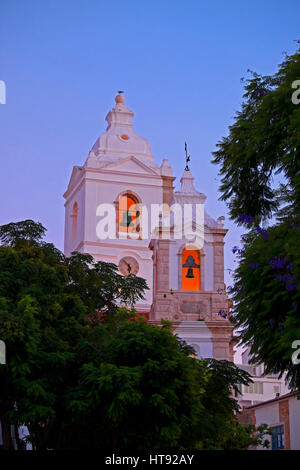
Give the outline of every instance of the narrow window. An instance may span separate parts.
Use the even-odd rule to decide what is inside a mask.
[[[74,244],[76,242],[77,238],[77,234],[78,216],[78,205],[76,201],[73,206],[72,213],[72,244]]]

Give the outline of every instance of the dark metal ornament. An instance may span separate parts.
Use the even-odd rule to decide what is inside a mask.
[[[132,227],[134,224],[132,220],[132,218],[128,210],[127,211],[123,213],[123,218],[121,222],[120,221],[120,226],[125,227]]]
[[[193,278],[195,277],[193,273],[193,268],[188,268],[188,271],[185,277],[188,278]]]
[[[186,162],[185,171],[190,171],[190,169],[188,163],[190,160],[190,155],[188,155],[187,150],[187,144],[185,141],[185,148]]]
[[[188,269],[187,273],[185,277],[188,278],[193,278],[195,277],[193,272],[193,268],[201,268],[199,267],[201,266],[196,264],[193,256],[191,255],[189,255],[186,260],[186,262],[181,266],[183,267],[187,267]]]

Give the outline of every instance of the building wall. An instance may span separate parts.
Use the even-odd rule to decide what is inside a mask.
[[[290,439],[291,449],[296,450],[300,450],[300,400],[297,400],[297,397],[294,397],[289,400],[289,410],[290,432]]]
[[[66,199],[65,232],[65,253],[68,255],[75,250],[93,255],[96,261],[114,262],[117,266],[122,257],[129,255],[135,258],[139,264],[138,276],[145,278],[150,289],[145,292],[145,300],[136,305],[137,309],[149,311],[152,303],[153,295],[153,268],[152,251],[148,248],[151,234],[151,204],[162,204],[163,198],[163,183],[159,174],[148,175],[142,172],[138,173],[138,166],[132,167],[129,160],[119,167],[109,170],[102,170],[83,168],[81,177]],[[120,195],[128,190],[137,195],[141,202],[148,210],[148,230],[149,236],[140,240],[115,238],[101,241],[97,236],[96,227],[102,217],[96,215],[97,207],[104,203],[114,204]],[[72,210],[75,200],[78,204],[78,226],[76,243],[72,243]],[[135,168],[135,174],[130,173]]]
[[[284,427],[284,450],[300,450],[300,402],[295,394],[288,394],[279,398],[256,405],[244,408],[239,419],[240,423],[246,425],[251,423],[257,425],[266,424],[271,427],[283,425]],[[272,450],[272,444],[269,449]],[[271,443],[271,436],[269,436],[270,441]],[[257,450],[261,450],[260,446]]]

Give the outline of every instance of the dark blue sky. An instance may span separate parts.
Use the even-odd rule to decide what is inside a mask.
[[[62,195],[66,188],[74,164],[82,164],[95,140],[105,128],[105,115],[114,104],[117,89],[126,90],[126,105],[135,112],[134,122],[136,131],[150,140],[156,160],[168,157],[176,175],[180,177],[184,167],[184,141],[187,140],[192,159],[191,169],[197,180],[196,187],[207,195],[207,211],[216,218],[227,211],[218,198],[217,168],[210,163],[211,155],[218,140],[227,133],[235,113],[240,107],[243,92],[240,78],[247,75],[247,68],[265,74],[272,74],[283,59],[283,51],[291,53],[296,49],[293,40],[300,38],[300,4],[298,0],[207,1],[195,0],[126,1],[66,0],[36,1],[28,0],[1,0],[0,8],[0,79],[5,81],[7,89],[7,104],[0,106],[1,203],[0,224],[27,218],[41,221],[48,229],[47,238],[63,250],[64,210]],[[230,231],[227,237],[226,267],[234,266],[231,249],[239,240],[239,231],[227,220]]]

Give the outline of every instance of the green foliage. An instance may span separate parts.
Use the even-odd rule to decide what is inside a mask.
[[[62,418],[56,418],[65,407],[63,402],[66,389],[75,382],[78,372],[78,365],[82,360],[82,352],[87,342],[91,321],[100,317],[104,319],[118,310],[118,302],[126,301],[130,304],[142,297],[147,286],[144,279],[129,280],[117,274],[117,269],[115,265],[94,261],[91,256],[74,253],[68,259],[52,245],[43,243],[40,239],[45,230],[40,224],[25,221],[14,224],[9,224],[0,228],[4,246],[0,246],[0,338],[6,343],[7,355],[7,365],[0,367],[1,393],[0,406],[12,422],[28,423],[35,446],[42,447],[47,439],[48,427],[56,428],[53,422]]]
[[[221,184],[220,188],[222,200],[226,201],[230,211],[230,215],[237,223],[241,223],[240,214],[245,214],[259,219],[268,217],[281,206],[285,203],[284,215],[300,213],[300,106],[292,103],[292,83],[300,78],[300,48],[296,53],[290,56],[286,56],[277,73],[272,76],[263,76],[252,72],[252,78],[246,80],[244,99],[241,110],[236,115],[234,124],[229,128],[229,135],[217,144],[218,150],[214,152],[214,158],[213,163],[220,165]],[[278,190],[272,186],[273,176],[279,172],[285,178],[286,184],[282,184]]]
[[[138,449],[185,446],[195,443],[196,437],[193,433],[201,407],[201,395],[204,391],[197,383],[197,363],[181,352],[176,338],[169,329],[149,325],[142,318],[135,321],[123,320],[112,334],[105,323],[98,327],[99,343],[102,337],[108,338],[103,349],[102,363],[95,361],[82,366],[79,385],[72,391],[72,398],[69,405],[79,421],[80,439],[84,436],[88,436],[87,440],[92,448],[102,446],[107,447],[112,444],[116,448],[125,448],[134,445]],[[91,423],[95,432],[92,440],[90,435]]]
[[[0,227],[0,240],[2,244],[7,245],[16,246],[18,242],[23,241],[21,242],[27,241],[31,243],[39,243],[45,235],[46,230],[41,223],[38,223],[31,220],[26,220],[18,222],[6,224]]]
[[[163,448],[245,448],[254,442],[250,430],[243,430],[235,418],[237,404],[230,392],[237,389],[237,384],[249,382],[249,375],[227,361],[197,360],[191,357],[192,349],[173,334],[169,322],[163,321],[161,327],[148,324],[144,318],[136,315],[131,305],[142,296],[146,285],[145,281],[134,276],[123,277],[117,274],[116,266],[107,263],[95,262],[91,256],[77,253],[67,258],[52,245],[32,239],[24,232],[16,242],[7,232],[5,246],[0,246],[0,336],[7,345],[7,365],[0,365],[0,411],[11,423],[27,425],[35,449],[68,449],[121,448],[132,447],[136,449]],[[120,309],[119,302],[127,303]]]
[[[268,230],[268,239],[266,240],[255,232],[251,232],[245,245],[245,250],[240,256],[240,264],[235,274],[234,299],[235,303],[234,314],[237,327],[241,329],[241,337],[245,345],[250,343],[253,356],[252,362],[263,363],[267,366],[267,372],[281,373],[287,370],[291,388],[300,388],[300,365],[292,364],[291,357],[294,351],[292,347],[293,341],[300,339],[300,270],[299,241],[300,229],[282,223]]]
[[[300,105],[292,102],[292,94],[296,91],[292,86],[293,82],[300,79],[300,48],[294,54],[287,57],[273,76],[262,76],[252,72],[252,78],[245,81],[245,93],[241,111],[237,113],[234,124],[229,128],[229,135],[218,144],[218,149],[214,154],[213,163],[220,165],[221,185],[221,197],[228,205],[231,218],[238,224],[246,223],[249,232],[244,238],[244,249],[240,251],[240,265],[235,273],[235,284],[233,292],[234,308],[234,320],[241,331],[242,344],[251,345],[252,362],[263,362],[267,367],[268,372],[282,373],[287,370],[290,387],[300,389],[300,367],[291,361],[293,352],[292,345],[293,341],[300,340],[299,292],[300,282],[300,253],[299,249],[300,229]],[[272,217],[276,220],[275,226],[262,230],[258,223]],[[275,175],[281,176],[281,182],[277,187],[273,180]]]

